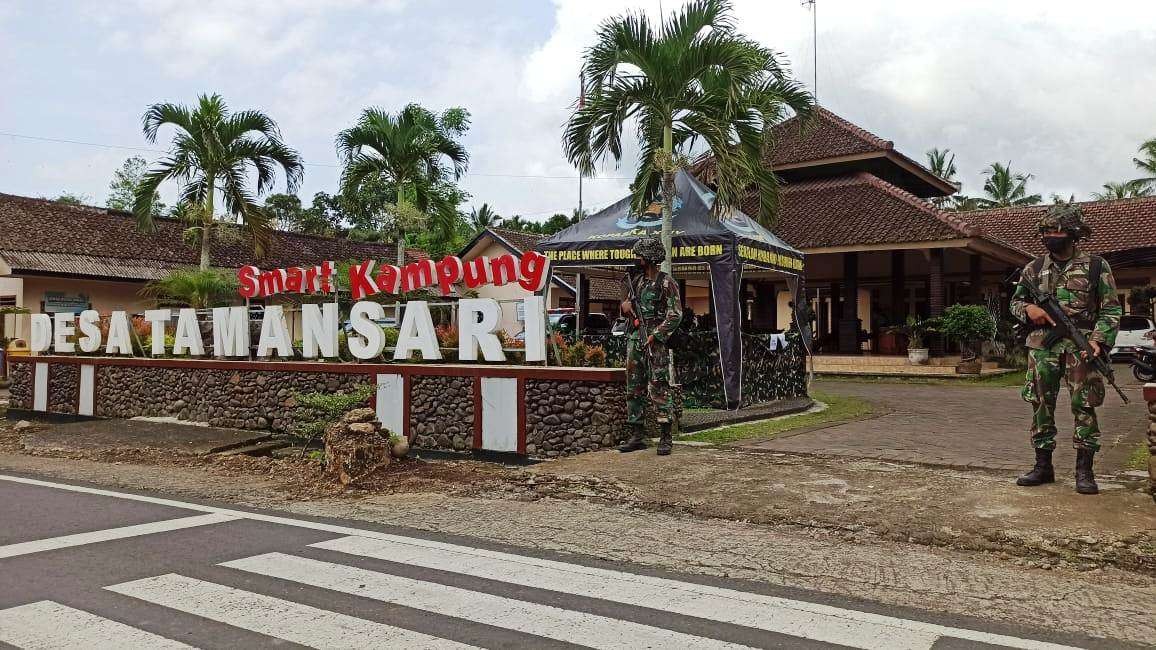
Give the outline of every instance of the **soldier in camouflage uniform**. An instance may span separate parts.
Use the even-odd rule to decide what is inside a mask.
[[[1081,329],[1098,353],[1106,353],[1114,345],[1122,312],[1112,271],[1104,260],[1080,251],[1077,242],[1090,236],[1091,231],[1077,205],[1056,204],[1037,223],[1044,245],[1049,252],[1025,266],[1010,306],[1011,313],[1022,322],[1038,326],[1027,336],[1028,370],[1022,397],[1034,406],[1031,439],[1036,455],[1035,467],[1016,481],[1019,486],[1033,486],[1055,481],[1052,461],[1056,431],[1054,412],[1062,378],[1068,386],[1072,413],[1075,419],[1074,446],[1077,451],[1076,488],[1081,495],[1098,493],[1093,470],[1093,457],[1100,447],[1100,433],[1095,410],[1105,400],[1104,378],[1091,369],[1072,341],[1064,339],[1049,348],[1043,343],[1053,320],[1038,306],[1032,303],[1027,282],[1054,296],[1075,325]],[[1098,267],[1098,277],[1090,277]]]
[[[668,275],[658,269],[665,257],[665,251],[658,237],[641,238],[633,248],[633,253],[639,257],[643,272],[637,278],[627,277],[633,286],[632,294],[637,303],[637,311],[629,298],[622,303],[622,310],[629,320],[627,363],[627,423],[631,433],[629,440],[618,448],[622,452],[630,452],[646,448],[645,435],[645,408],[648,395],[654,407],[661,432],[657,453],[662,456],[670,454],[672,446],[671,434],[674,411],[669,379],[670,356],[667,345],[670,336],[678,327],[682,318],[681,300],[677,283]],[[646,338],[641,334],[645,330]]]

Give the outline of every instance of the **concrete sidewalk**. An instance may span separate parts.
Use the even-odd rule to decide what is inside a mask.
[[[1021,400],[1018,388],[953,385],[926,385],[878,382],[818,381],[817,390],[869,400],[875,407],[875,415],[869,419],[783,434],[771,440],[747,445],[745,449],[865,458],[1013,472],[1025,470],[1033,461],[1029,434],[1030,406]],[[1133,403],[1125,405],[1111,389],[1105,405],[1097,410],[1104,436],[1096,471],[1110,474],[1122,468],[1131,454],[1145,440],[1147,413],[1137,384],[1124,387]],[[1066,405],[1067,393],[1063,390],[1056,408],[1058,428],[1056,462],[1059,473],[1067,475],[1074,466],[1075,453],[1071,444],[1073,421]]]
[[[239,448],[269,439],[273,435],[268,432],[216,428],[166,422],[135,420],[90,420],[78,422],[38,426],[22,436],[22,445],[30,451],[64,450],[79,451],[106,451],[130,449],[149,449],[185,455],[205,455]]]

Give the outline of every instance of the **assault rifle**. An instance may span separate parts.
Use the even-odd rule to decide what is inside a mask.
[[[635,327],[639,330],[639,344],[645,348],[647,340],[649,339],[649,333],[646,322],[642,315],[635,285],[636,276],[630,273],[626,273],[626,281],[629,292],[629,300]],[[647,355],[644,354],[642,358],[647,359]]]
[[[1097,355],[1087,339],[1062,308],[1055,296],[1042,292],[1034,282],[1021,282],[1021,286],[1026,287],[1031,295],[1032,301],[1052,319],[1054,326],[1042,326],[1049,331],[1043,341],[1045,348],[1050,348],[1063,339],[1071,340],[1084,355],[1092,369],[1100,373],[1119,395],[1125,404],[1129,403],[1127,396],[1116,383],[1111,365],[1105,358],[1110,351],[1101,345],[1101,354]],[[1037,327],[1034,323],[1028,323],[1024,327],[1029,329]]]

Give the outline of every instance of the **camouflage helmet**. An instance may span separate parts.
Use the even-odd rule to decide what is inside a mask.
[[[1076,240],[1090,238],[1092,231],[1085,221],[1083,213],[1077,205],[1069,203],[1057,203],[1049,208],[1043,216],[1037,221],[1037,227],[1041,233],[1059,230],[1065,232]]]
[[[640,238],[635,244],[632,249],[632,253],[636,256],[652,264],[657,265],[663,262],[666,256],[664,247],[659,237],[654,236]]]

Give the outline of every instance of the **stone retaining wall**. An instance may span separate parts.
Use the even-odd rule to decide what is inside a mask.
[[[47,413],[62,415],[90,414],[99,418],[170,417],[222,427],[291,433],[301,410],[295,396],[306,393],[348,393],[363,385],[378,386],[369,401],[381,421],[409,438],[414,447],[454,451],[489,450],[544,457],[575,454],[617,444],[622,437],[625,408],[624,374],[621,370],[509,366],[408,364],[345,364],[40,356],[12,363],[10,409],[33,416],[40,389],[46,391]],[[47,364],[48,374],[37,383],[34,370],[38,364]],[[484,386],[500,390],[483,401]]]
[[[9,408],[29,410],[32,408],[32,374],[34,366],[30,363],[9,363],[9,377],[11,381]]]
[[[417,376],[412,379],[410,395],[410,424],[414,446],[419,448],[464,451],[472,448],[474,435],[474,383],[472,377],[445,376]]]
[[[525,391],[527,439],[527,454],[550,457],[595,450],[619,444],[625,436],[625,391],[623,385],[605,385],[579,381],[527,380]]]
[[[234,371],[198,369],[101,366],[96,371],[97,393],[95,416],[108,418],[173,417],[219,427],[290,432],[299,412],[294,395],[314,392],[347,393],[371,380],[366,375],[239,370]]]

